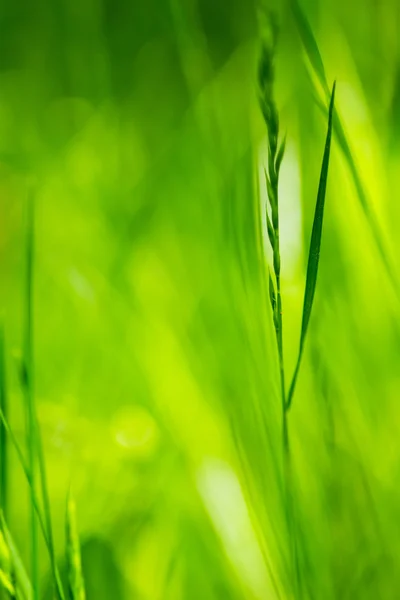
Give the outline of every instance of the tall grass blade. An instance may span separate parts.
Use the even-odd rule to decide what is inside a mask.
[[[16,546],[2,513],[0,513],[0,523],[2,532],[10,554],[10,560],[17,584],[17,590],[21,590],[22,597],[26,600],[32,600],[33,596],[33,592],[32,587],[22,560],[19,554]],[[17,597],[19,597],[18,593]]]
[[[347,138],[344,127],[337,111],[334,118],[334,129],[339,146],[347,163],[358,197],[361,207],[384,266],[388,277],[398,298],[400,299],[400,289],[398,280],[391,260],[389,259],[388,252],[383,241],[383,236],[376,218],[370,207],[367,195]],[[303,45],[310,63],[316,74],[320,84],[324,90],[328,98],[330,91],[320,51],[308,20],[298,0],[290,0],[290,4],[293,12]]]
[[[328,129],[321,171],[312,231],[307,270],[301,330],[299,352],[294,374],[287,399],[287,410],[291,405],[300,365],[313,304],[316,286],[320,254],[323,220],[330,155],[333,121],[334,104],[336,83],[334,83],[332,91],[329,109]]]
[[[75,502],[70,491],[67,498],[66,523],[66,558],[69,592],[71,600],[86,600],[86,595],[82,570],[80,544],[77,527],[76,516],[76,509]]]
[[[7,461],[8,457],[7,448],[7,439],[6,432],[2,423],[0,423],[0,507],[7,519],[7,490],[8,484]],[[5,352],[4,354],[4,330],[3,323],[0,323],[0,409],[6,416],[8,412],[7,408],[6,385]]]
[[[37,523],[35,505],[36,467],[36,433],[33,382],[33,337],[32,314],[33,261],[34,243],[34,214],[33,199],[29,196],[27,206],[26,256],[25,302],[24,307],[25,311],[24,328],[23,361],[23,371],[26,418],[26,423],[28,454],[28,463],[31,480],[29,489],[31,517],[30,522],[31,566],[31,574],[34,600],[39,600],[39,563]]]
[[[18,442],[16,437],[4,414],[0,408],[0,420],[10,440],[12,445],[17,453],[18,459],[22,468],[30,490],[32,485],[32,480],[28,465],[26,461],[21,447]],[[38,499],[35,493],[33,499],[33,504],[35,508],[39,524],[43,534],[47,546],[48,542],[46,527],[41,511]]]
[[[44,509],[44,515],[46,526],[47,540],[54,579],[59,600],[66,600],[56,565],[56,559],[53,538],[51,515],[44,458],[40,433],[38,425],[34,396],[33,367],[33,322],[32,317],[33,295],[33,267],[34,245],[34,207],[33,198],[29,197],[28,204],[26,262],[27,262],[26,281],[26,303],[23,373],[27,415],[28,463],[31,511],[31,562],[34,600],[39,600],[39,575],[36,512],[36,462],[38,460],[41,491]]]
[[[61,600],[65,600],[65,595],[57,566],[56,554],[55,552],[53,532],[49,497],[47,483],[44,455],[40,432],[36,419],[36,439],[40,473],[41,489],[44,511],[44,516],[46,524],[47,542],[50,558],[52,571],[58,599]]]
[[[290,0],[291,9],[294,15],[299,32],[308,57],[312,66],[315,71],[322,86],[327,95],[329,95],[330,91],[321,54],[319,50],[318,45],[306,16],[297,0]]]

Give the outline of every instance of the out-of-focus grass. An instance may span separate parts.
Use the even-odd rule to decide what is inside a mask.
[[[263,154],[265,133],[257,104],[255,75],[258,52],[255,9],[249,2],[85,2],[6,5],[0,8],[0,301],[5,313],[8,409],[15,431],[23,435],[23,407],[18,373],[21,357],[24,247],[23,213],[28,179],[34,178],[37,195],[34,315],[35,387],[47,463],[56,547],[61,558],[63,544],[65,497],[71,479],[77,503],[88,598],[203,599],[290,598],[289,557],[282,498],[279,378],[267,289],[258,189],[259,155]],[[303,598],[393,598],[398,588],[398,414],[399,306],[362,213],[346,163],[334,141],[315,306],[291,419],[292,451]],[[330,80],[337,79],[337,104],[351,144],[351,150],[392,260],[396,266],[398,206],[398,56],[394,2],[377,3],[303,2]],[[300,329],[306,258],[327,119],[316,106],[292,12],[280,6],[281,30],[277,61],[277,101],[289,144],[281,174],[282,280],[286,361],[290,373],[294,369]],[[25,482],[16,458],[10,449],[9,524],[24,559],[28,556]],[[51,571],[43,546],[40,561],[43,578]]]

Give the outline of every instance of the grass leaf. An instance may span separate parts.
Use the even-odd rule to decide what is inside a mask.
[[[7,445],[6,432],[3,423],[0,421],[0,509],[3,510],[4,515],[7,516]],[[4,329],[2,321],[0,324],[0,409],[6,416],[7,414],[6,379],[4,344]]]
[[[66,522],[66,554],[67,572],[70,596],[71,600],[85,600],[86,596],[85,591],[84,580],[82,570],[80,544],[76,520],[76,509],[75,502],[70,491],[67,499]]]
[[[320,82],[327,95],[330,93],[322,57],[311,27],[309,22],[298,1],[299,0],[290,0],[290,4],[292,9],[301,38],[310,62],[317,75]]]
[[[14,582],[12,565],[11,560],[10,552],[2,531],[0,526],[0,590],[2,589],[6,596],[6,598],[13,599],[17,599],[16,592]],[[4,596],[0,594],[1,597],[4,598]]]
[[[350,148],[343,124],[338,113],[336,112],[333,122],[334,131],[340,148],[347,163],[360,204],[365,217],[389,279],[398,298],[400,299],[400,288],[392,262],[389,257],[387,250],[383,241],[383,236],[377,220],[371,209],[367,194]],[[324,66],[319,48],[307,18],[298,0],[291,0],[290,2],[293,14],[295,18],[299,33],[309,61],[317,76],[320,84],[325,91],[327,98],[330,93]]]
[[[333,86],[329,109],[328,129],[321,171],[312,231],[308,262],[305,291],[303,309],[302,321],[299,352],[295,370],[288,396],[286,406],[288,410],[291,404],[301,361],[307,331],[312,309],[316,286],[320,254],[323,220],[330,155],[332,133],[335,92],[336,82]]]
[[[13,570],[14,571],[17,584],[20,589],[25,600],[32,600],[33,594],[32,586],[30,582],[25,568],[14,541],[5,521],[3,514],[0,512],[0,524],[8,548],[10,553],[10,557]]]
[[[31,510],[31,554],[33,587],[35,600],[39,600],[38,550],[36,516],[39,512],[36,496],[36,461],[38,461],[41,491],[44,509],[45,527],[44,531],[46,541],[49,551],[53,575],[55,580],[56,589],[59,600],[66,600],[56,564],[49,497],[48,493],[45,463],[35,405],[33,375],[33,320],[32,316],[33,306],[33,266],[34,244],[34,199],[30,196],[28,200],[27,223],[26,259],[27,266],[26,271],[25,328],[24,351],[24,386],[27,416],[28,464]]]
[[[28,450],[28,461],[30,477],[29,493],[30,501],[30,533],[31,555],[31,573],[33,588],[34,600],[39,600],[40,595],[39,588],[38,540],[35,503],[36,471],[36,436],[33,373],[33,328],[32,319],[33,297],[33,263],[34,241],[34,212],[33,199],[28,196],[27,209],[26,242],[26,260],[24,318],[23,362],[24,374],[24,384],[23,388],[25,401],[27,442]]]
[[[7,595],[9,599],[13,600],[17,598],[16,594],[16,590],[14,586],[11,578],[4,570],[0,568],[0,590],[2,589]]]

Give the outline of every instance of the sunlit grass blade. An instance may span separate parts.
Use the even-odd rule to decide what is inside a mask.
[[[6,595],[7,593],[7,598],[12,600],[17,599],[16,590],[10,576],[8,576],[6,572],[0,568],[0,591],[3,591]]]
[[[348,165],[361,207],[369,227],[389,279],[399,299],[400,299],[400,286],[392,262],[389,257],[387,249],[383,241],[383,236],[377,220],[371,209],[367,194],[350,148],[343,124],[338,113],[336,111],[333,122],[333,126],[339,146]],[[327,97],[330,92],[324,66],[317,42],[307,18],[298,0],[291,0],[291,6],[302,42],[311,65]]]
[[[2,423],[0,423],[0,508],[7,518],[7,486],[8,482],[7,469],[7,445],[6,432]],[[4,343],[4,331],[3,324],[1,321],[0,326],[0,408],[5,415],[7,415],[6,378]]]
[[[369,225],[371,232],[390,281],[397,295],[400,300],[400,289],[398,280],[395,274],[394,268],[389,257],[383,241],[383,236],[377,221],[371,210],[369,202],[353,156],[341,121],[337,112],[334,118],[334,129],[338,143],[348,164],[362,209]]]
[[[11,566],[14,574],[17,586],[17,590],[21,590],[21,594],[17,594],[17,599],[21,595],[26,600],[32,600],[33,594],[32,586],[27,574],[25,567],[17,549],[16,545],[8,528],[6,522],[2,513],[0,511],[0,524],[8,550],[9,550]]]
[[[17,598],[13,575],[12,568],[11,558],[9,549],[3,533],[0,526],[0,591],[2,590],[6,598],[11,599],[15,599]],[[0,593],[0,597],[4,598],[4,596]]]
[[[84,580],[82,570],[80,544],[76,519],[76,509],[75,502],[70,491],[67,498],[66,521],[66,558],[69,592],[71,600],[86,600]]]
[[[312,231],[308,261],[305,290],[301,330],[300,339],[299,352],[294,374],[287,399],[287,410],[291,405],[294,391],[303,352],[306,335],[312,310],[317,280],[320,252],[327,181],[329,168],[333,120],[334,103],[336,83],[333,86],[329,109],[328,129],[321,171]]]
[[[47,523],[43,517],[38,498],[35,493],[32,500],[47,549],[48,549],[51,565],[53,575],[56,586],[56,590],[59,597],[63,600],[65,599],[65,594],[63,588],[55,554],[54,545],[50,540],[50,536],[47,527]],[[0,410],[0,421],[17,454],[20,464],[22,468],[28,484],[30,488],[32,484],[31,475],[22,450],[18,442],[14,433],[1,409]]]

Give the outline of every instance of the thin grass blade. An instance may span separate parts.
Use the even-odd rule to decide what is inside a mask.
[[[318,77],[321,84],[327,95],[330,94],[330,91],[321,54],[309,22],[298,0],[290,0],[290,4],[305,49],[309,60]]]
[[[2,531],[0,526],[0,590],[2,590],[6,598],[13,600],[17,598],[16,588],[14,581],[10,552]],[[0,594],[3,599],[5,597]]]
[[[26,420],[26,428],[28,451],[28,462],[31,481],[29,487],[30,509],[31,572],[34,600],[39,600],[40,596],[39,587],[39,559],[37,526],[35,505],[36,469],[36,451],[34,389],[33,376],[33,325],[32,318],[33,296],[33,263],[34,241],[34,215],[33,198],[28,196],[27,209],[26,246],[26,270],[24,312],[23,369],[23,387],[25,400]]]
[[[303,309],[301,332],[298,358],[294,374],[287,399],[286,408],[290,408],[300,366],[305,341],[313,305],[317,279],[320,254],[323,221],[330,156],[333,122],[333,117],[336,83],[334,83],[332,91],[329,109],[328,128],[323,159],[321,171],[312,231],[308,261]]]
[[[46,536],[57,593],[59,600],[66,600],[56,566],[56,560],[53,537],[50,507],[44,458],[37,418],[34,394],[33,367],[33,285],[34,243],[34,202],[33,197],[29,197],[27,211],[26,271],[25,326],[24,338],[23,385],[25,395],[28,448],[28,465],[31,509],[31,564],[34,595],[34,600],[39,600],[39,576],[37,526],[36,519],[37,510],[36,489],[36,471],[38,462],[41,491],[44,509],[44,516],[46,524]]]
[[[16,545],[8,528],[6,522],[2,513],[0,513],[0,524],[10,555],[10,559],[15,576],[18,588],[21,592],[22,595],[25,600],[32,600],[33,594],[32,586],[28,577],[25,567],[17,549]]]
[[[46,472],[45,462],[40,430],[36,418],[36,441],[39,464],[41,488],[44,511],[44,517],[46,525],[47,539],[47,544],[49,552],[53,576],[58,600],[65,600],[65,595],[61,579],[58,570],[54,543],[51,514]]]
[[[7,446],[7,438],[3,423],[0,423],[0,508],[7,519],[7,492],[8,482],[7,463],[8,459]],[[6,384],[5,354],[4,349],[4,330],[3,323],[0,323],[0,408],[6,417],[8,412],[7,407]]]
[[[66,554],[67,572],[70,597],[73,600],[85,600],[86,598],[84,579],[82,570],[80,544],[77,526],[76,515],[76,505],[70,491],[67,498],[66,523]]]
[[[387,249],[383,240],[383,236],[377,220],[371,209],[367,194],[353,156],[351,152],[350,145],[342,122],[338,113],[336,112],[334,118],[333,126],[339,146],[347,163],[358,197],[361,207],[384,266],[388,277],[399,300],[400,300],[400,287],[394,266],[392,261],[389,257]],[[324,66],[319,48],[306,15],[303,10],[298,0],[290,0],[291,7],[303,45],[310,63],[313,69],[316,74],[320,84],[325,91],[327,98],[330,93]]]

